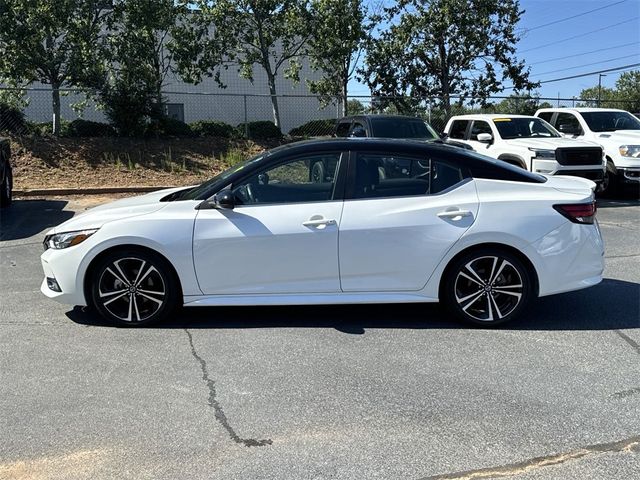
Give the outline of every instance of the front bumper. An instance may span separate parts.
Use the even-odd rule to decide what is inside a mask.
[[[80,248],[70,247],[75,251],[49,249],[44,252],[41,257],[41,261],[44,277],[41,287],[41,292],[47,297],[64,304],[84,306],[87,304],[85,299],[81,281],[79,281],[79,277],[80,264],[82,260],[82,252]],[[60,291],[56,291],[55,286],[56,285]]]
[[[640,168],[618,168],[618,176],[621,182],[636,185],[640,184]]]

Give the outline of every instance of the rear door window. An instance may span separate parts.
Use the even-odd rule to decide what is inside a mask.
[[[455,139],[465,139],[466,131],[469,124],[469,120],[454,120],[449,133],[449,137]]]

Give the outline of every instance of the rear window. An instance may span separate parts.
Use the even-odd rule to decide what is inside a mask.
[[[450,131],[448,135],[450,138],[459,139],[464,139],[467,128],[469,121],[467,120],[455,120],[452,124]]]
[[[528,171],[523,169],[475,152],[465,150],[463,154],[473,158],[473,162],[468,162],[467,166],[470,171],[472,177],[478,178],[524,182],[531,183],[544,183],[548,180],[542,175]]]
[[[552,115],[553,117],[553,112],[543,112],[539,114],[538,117],[541,118],[549,123],[551,123]]]
[[[438,138],[436,132],[423,121],[419,119],[400,119],[378,118],[372,118],[371,122],[373,137],[390,138],[418,139],[431,140]]]

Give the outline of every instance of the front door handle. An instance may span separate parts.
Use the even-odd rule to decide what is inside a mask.
[[[472,215],[472,212],[467,210],[447,210],[445,211],[440,212],[436,215],[440,218],[445,218],[454,219],[458,217],[462,218],[463,217],[467,217]]]
[[[312,227],[327,226],[336,224],[336,220],[332,219],[319,218],[313,218],[311,219],[302,223],[303,226]]]

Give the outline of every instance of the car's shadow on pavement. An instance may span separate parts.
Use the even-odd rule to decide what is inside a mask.
[[[181,309],[172,320],[148,328],[167,329],[183,328],[196,329],[305,328],[332,328],[348,334],[364,334],[367,328],[420,329],[460,329],[469,327],[450,318],[446,311],[437,304],[387,304],[361,305],[251,307],[198,307]],[[518,319],[499,328],[514,330],[610,330],[640,328],[640,284],[606,278],[601,284],[586,290],[541,298],[531,304],[528,312]],[[91,310],[75,308],[66,314],[74,322],[83,325],[113,327]]]
[[[27,199],[29,200],[14,200],[10,207],[0,210],[0,241],[16,240],[28,238],[38,234],[48,227],[52,227],[58,225],[74,216],[74,211],[63,210],[68,202],[64,200]]]
[[[597,208],[606,208],[627,207],[640,206],[640,199],[638,199],[637,195],[628,195],[617,198],[597,198]]]

